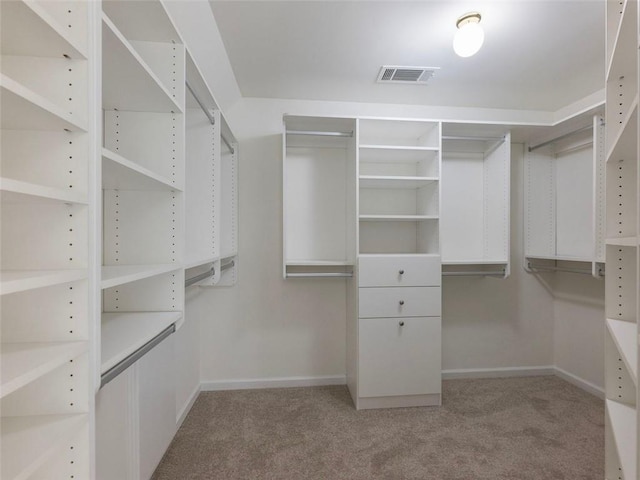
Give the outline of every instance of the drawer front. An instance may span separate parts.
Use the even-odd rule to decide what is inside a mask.
[[[389,286],[441,286],[441,256],[387,256],[373,257],[361,256],[359,260],[359,286],[364,287]]]
[[[360,397],[373,397],[403,395],[441,394],[441,319],[438,317],[416,318],[372,318],[359,320],[359,364],[358,391]]]
[[[385,317],[396,317],[441,316],[441,287],[377,287],[375,288],[359,288],[359,318]]]

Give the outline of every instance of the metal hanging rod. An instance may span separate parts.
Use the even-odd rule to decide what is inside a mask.
[[[222,271],[224,271],[231,268],[235,266],[235,262],[233,261],[231,261],[221,266],[220,269]]]
[[[201,100],[190,85],[188,81],[185,81],[185,85],[205,114],[209,120],[212,125],[215,125],[215,118],[213,115]]]
[[[233,146],[231,144],[225,136],[221,132],[221,138],[229,150],[232,155],[235,153]]]
[[[326,273],[287,273],[286,276],[288,278],[305,278],[320,277],[333,278],[331,277],[340,278],[353,277],[353,272],[343,273],[338,273],[328,272]]]
[[[528,262],[528,269],[532,271],[540,271],[559,272],[581,274],[589,275],[593,275],[593,272],[590,270],[570,268],[566,267],[548,266],[535,266]],[[605,276],[605,270],[601,265],[596,272],[598,276]]]
[[[215,118],[209,109],[205,105],[190,85],[188,81],[185,81],[185,85],[209,120],[212,125],[215,125]],[[222,140],[228,148],[232,155],[235,153],[234,149],[231,144],[225,136],[221,133]]]
[[[176,331],[175,324],[171,324],[157,335],[141,347],[132,353],[113,367],[102,374],[101,378],[100,389],[108,383],[114,379],[132,365],[166,338]]]
[[[528,147],[528,151],[530,152],[548,145],[560,140],[561,140],[582,132],[593,129],[593,125],[589,125],[572,131],[549,140],[533,146]]]
[[[314,131],[292,130],[286,130],[286,135],[309,135],[320,136],[343,137],[353,137],[353,131],[348,132],[326,131]]]
[[[506,136],[501,136],[497,137],[493,136],[450,136],[444,135],[446,136],[442,136],[442,140],[450,140],[473,141],[504,141]]]
[[[215,268],[212,266],[210,270],[201,274],[195,276],[185,280],[185,288],[215,275]]]
[[[560,155],[564,155],[570,153],[578,151],[583,149],[588,148],[593,146],[593,140],[590,140],[590,141],[565,149],[557,151],[554,152],[556,156]]]
[[[442,272],[442,276],[496,276],[505,277],[505,270],[501,271],[460,271]]]

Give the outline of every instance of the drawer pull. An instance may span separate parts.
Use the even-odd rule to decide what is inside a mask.
[[[401,306],[404,305],[405,301],[404,303],[404,300],[400,300],[399,303]]]
[[[401,327],[405,325],[405,322],[403,321],[399,321],[399,326]]]
[[[400,269],[402,270],[399,270],[399,274],[402,275],[405,273],[404,269]]]

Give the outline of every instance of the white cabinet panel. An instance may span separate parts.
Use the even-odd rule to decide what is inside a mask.
[[[169,445],[176,431],[176,421],[174,359],[174,337],[170,336],[138,361],[138,372],[139,418],[140,480],[149,480]]]
[[[360,319],[359,386],[359,396],[366,397],[436,394],[441,392],[441,348],[440,344],[441,332],[441,320],[438,316],[426,318],[390,318]]]
[[[387,288],[359,288],[359,318],[394,317],[441,316],[441,287],[389,287]]]
[[[384,256],[361,256],[359,260],[359,287],[388,286],[439,286],[441,282],[440,256],[424,256],[402,255],[394,256],[386,255]]]

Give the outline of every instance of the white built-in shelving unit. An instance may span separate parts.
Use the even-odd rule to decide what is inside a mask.
[[[186,155],[186,187],[185,204],[186,208],[185,227],[186,254],[185,265],[189,278],[199,278],[208,272],[213,274],[197,283],[202,286],[229,286],[235,284],[237,277],[238,233],[238,143],[230,129],[201,73],[187,51],[187,66]]]
[[[527,145],[525,155],[525,267],[528,271],[539,272],[565,271],[590,274],[598,278],[602,277],[605,258],[604,238],[605,230],[604,196],[605,188],[605,133],[604,120],[600,111],[583,113],[547,130],[544,134],[538,134],[539,139]]]
[[[340,276],[350,274],[356,261],[356,158],[355,119],[285,116],[283,139],[283,225],[284,234],[283,251],[283,277],[310,276]]]
[[[445,275],[449,272],[459,275],[490,275],[507,277],[510,272],[510,187],[511,143],[510,132],[502,126],[455,123],[444,123],[443,127],[442,148],[442,195],[440,230],[442,257]]]
[[[91,364],[93,308],[90,291],[94,288],[91,225],[94,215],[92,169],[94,162],[92,145],[95,135],[92,119],[95,114],[91,94],[95,63],[93,31],[98,16],[93,4],[74,2],[36,2],[14,1],[0,3],[2,60],[0,70],[1,136],[1,161],[0,184],[2,223],[0,289],[2,308],[0,356],[0,459],[0,477],[7,480],[33,478],[90,478],[92,473],[90,432],[94,378]]]
[[[439,250],[440,186],[440,124],[435,122],[370,119],[358,119],[358,184],[359,254],[437,254]]]
[[[638,136],[638,49],[639,39],[638,6],[636,1],[608,0],[607,6],[606,141],[605,153],[606,163],[606,210],[605,239],[606,271],[605,372],[606,412],[605,433],[605,475],[608,480],[639,480],[638,464],[640,453],[638,446],[639,423],[637,414],[638,388],[638,308],[639,285],[638,240],[639,236],[638,203],[638,157],[639,153]]]

